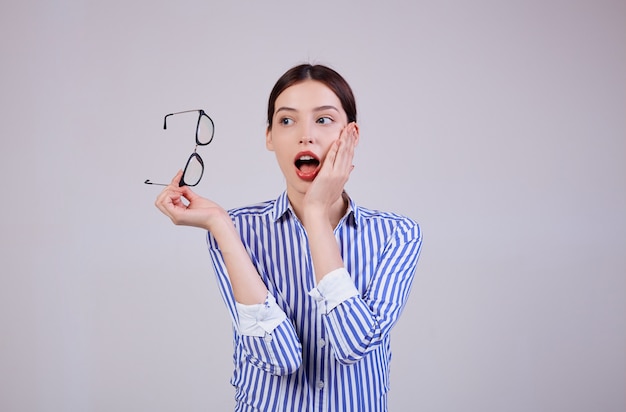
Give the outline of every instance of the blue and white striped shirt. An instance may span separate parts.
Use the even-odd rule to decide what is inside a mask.
[[[290,206],[286,192],[275,200],[229,211],[246,249],[269,291],[265,304],[245,306],[235,302],[223,259],[216,241],[209,232],[208,243],[221,294],[231,315],[234,327],[234,372],[231,381],[236,390],[236,411],[386,411],[389,385],[390,341],[389,334],[404,306],[408,297],[420,251],[422,238],[419,226],[411,219],[395,214],[376,211],[358,207],[350,200],[347,212],[334,231],[346,267],[328,274],[317,285],[305,230]]]

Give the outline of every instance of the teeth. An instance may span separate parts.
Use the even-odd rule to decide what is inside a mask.
[[[299,158],[299,160],[303,161],[307,161],[314,160],[314,158],[313,157],[308,155],[304,155]]]

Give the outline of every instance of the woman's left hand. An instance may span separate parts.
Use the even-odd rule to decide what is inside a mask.
[[[353,161],[354,153],[359,137],[359,132],[358,125],[353,122],[347,125],[342,131],[339,137],[333,144],[329,150],[318,174],[307,191],[304,200],[304,205],[307,210],[313,210],[317,212],[327,213],[332,205],[339,199],[349,178],[351,172],[354,168]]]

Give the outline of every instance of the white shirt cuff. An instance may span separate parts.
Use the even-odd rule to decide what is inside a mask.
[[[239,321],[238,330],[241,335],[262,337],[271,332],[286,319],[286,315],[277,304],[275,298],[269,293],[264,303],[258,304],[246,305],[235,302],[238,314]]]
[[[353,281],[345,268],[340,268],[332,271],[325,275],[315,288],[310,291],[309,295],[313,297],[318,303],[323,313],[327,314],[339,305],[348,299],[359,294]]]

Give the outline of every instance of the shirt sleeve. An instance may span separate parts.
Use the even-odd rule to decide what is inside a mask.
[[[209,249],[220,292],[230,314],[233,324],[235,345],[245,353],[245,360],[256,367],[274,375],[284,375],[293,373],[300,367],[302,360],[302,346],[293,324],[277,303],[274,296],[268,294],[265,302],[257,305],[245,305],[235,301],[226,266],[216,241],[209,232],[208,237]]]
[[[408,298],[422,244],[421,232],[417,224],[407,219],[396,230],[387,243],[377,263],[377,270],[363,295],[353,293],[356,289],[346,269],[331,272],[322,279],[316,288],[311,291],[311,295],[316,299],[321,310],[326,312],[323,322],[331,346],[338,362],[348,365],[358,362],[372,350],[385,341],[391,329],[397,321]],[[348,285],[349,281],[352,285],[352,290]]]
[[[267,334],[271,334],[276,327],[286,319],[286,315],[282,309],[277,305],[274,297],[269,293],[264,303],[259,304],[247,305],[236,302],[236,306],[239,317],[239,322],[238,326],[240,334],[246,336],[253,336],[262,337]]]
[[[319,308],[321,309],[322,313],[327,314],[339,305],[348,299],[359,294],[347,270],[343,268],[336,269],[325,275],[319,283],[316,288],[312,289],[309,293],[318,303]]]
[[[269,373],[276,375],[290,374],[296,371],[301,363],[301,344],[292,324],[288,319],[284,311],[278,306],[274,297],[269,292],[265,302],[260,304],[246,305],[236,302],[236,306],[239,320],[238,326],[238,332],[249,362],[255,366]]]

